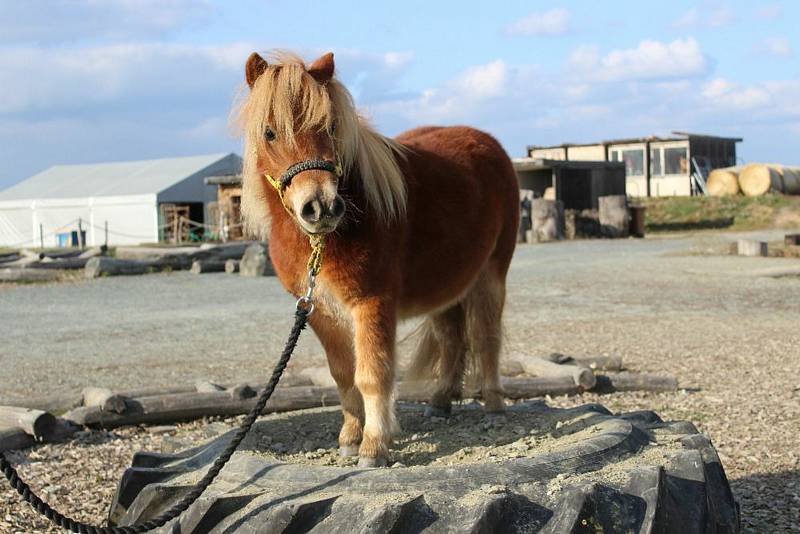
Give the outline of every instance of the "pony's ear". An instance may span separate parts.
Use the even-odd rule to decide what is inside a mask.
[[[258,53],[254,52],[249,57],[246,63],[245,72],[247,84],[252,88],[258,77],[267,69],[268,65],[267,63]]]
[[[325,54],[313,62],[307,69],[307,71],[318,83],[323,84],[329,81],[333,76],[335,67],[334,62],[334,54],[330,52]]]

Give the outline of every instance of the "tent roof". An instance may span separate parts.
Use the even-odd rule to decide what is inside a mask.
[[[0,200],[13,200],[55,198],[70,198],[156,194],[199,172],[229,155],[224,153],[207,155],[122,162],[53,166],[0,192]]]

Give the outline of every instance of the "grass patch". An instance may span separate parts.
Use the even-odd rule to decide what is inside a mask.
[[[735,196],[731,197],[664,197],[636,199],[638,204],[646,206],[646,231],[651,232],[662,232],[713,229],[727,229],[740,231],[783,227],[788,228],[800,226],[800,196],[770,194],[758,197]]]

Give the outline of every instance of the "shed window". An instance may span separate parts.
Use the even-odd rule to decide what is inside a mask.
[[[644,176],[644,150],[640,149],[621,150],[622,160],[625,164],[627,176]]]
[[[651,148],[650,153],[650,163],[651,175],[656,176],[663,175],[663,170],[661,156],[662,158],[662,148]]]
[[[664,148],[665,174],[670,175],[686,175],[689,173],[687,149],[684,147],[676,147],[672,148]]]

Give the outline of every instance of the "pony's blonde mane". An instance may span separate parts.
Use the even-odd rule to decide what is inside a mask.
[[[404,156],[405,148],[395,141],[378,134],[357,111],[350,94],[343,84],[334,78],[323,84],[318,83],[307,71],[303,60],[291,53],[279,52],[269,56],[269,65],[255,82],[236,110],[235,122],[244,138],[243,192],[242,209],[247,229],[257,235],[264,235],[266,212],[263,195],[272,193],[263,189],[264,180],[257,168],[257,151],[267,150],[264,133],[268,126],[285,142],[292,146],[296,144],[296,135],[303,132],[329,130],[335,121],[334,145],[346,179],[355,167],[361,180],[368,207],[382,222],[389,222],[406,216],[406,186],[397,159]]]

